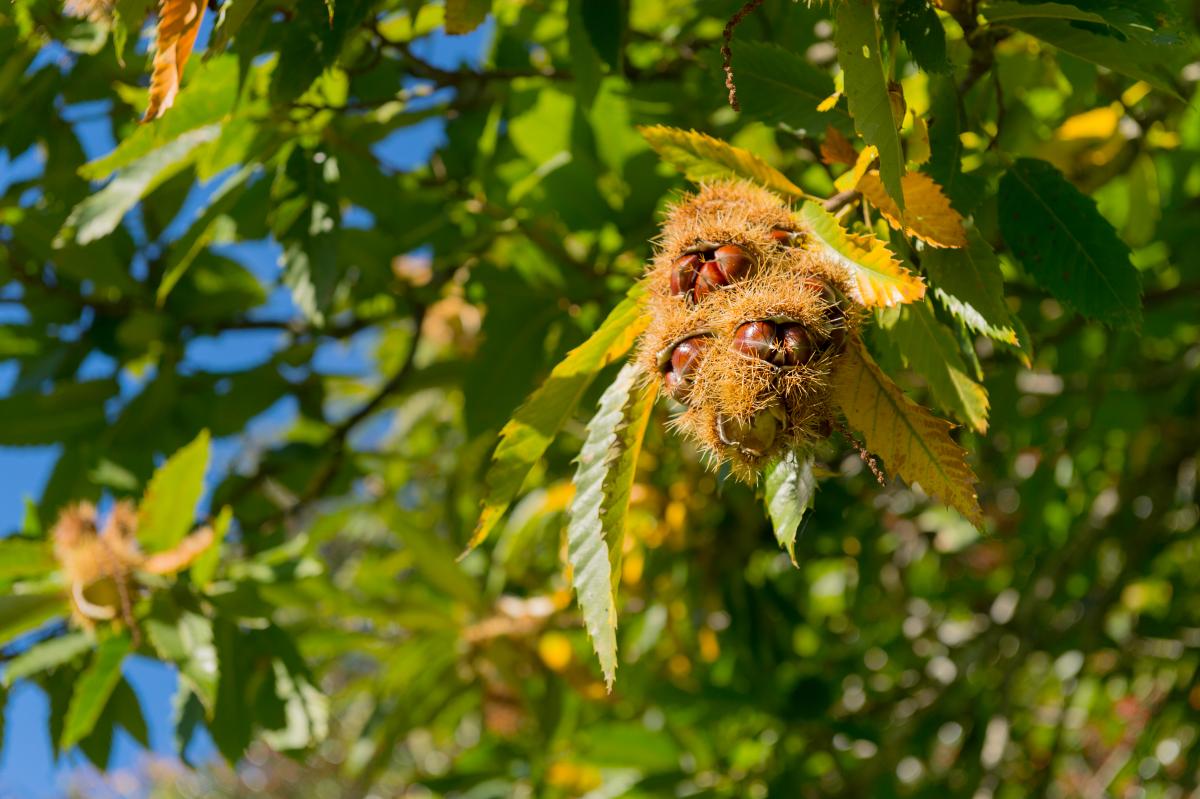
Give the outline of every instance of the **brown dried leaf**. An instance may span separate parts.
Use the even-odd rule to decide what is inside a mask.
[[[214,543],[214,532],[211,527],[205,526],[184,539],[174,548],[147,557],[140,566],[143,571],[160,575],[175,574],[187,568]]]
[[[828,165],[841,164],[852,166],[857,162],[858,154],[852,142],[836,128],[831,125],[827,128],[825,137],[820,146],[820,151],[823,162]]]
[[[200,28],[206,6],[205,0],[161,0],[157,28],[157,40],[147,108],[142,120],[146,122],[161,117],[173,104],[178,93],[184,68],[190,55]]]

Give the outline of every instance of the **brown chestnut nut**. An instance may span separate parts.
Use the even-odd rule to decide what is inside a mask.
[[[751,270],[753,262],[749,255],[740,246],[729,244],[717,248],[714,255],[715,261],[719,265],[724,278],[723,284],[728,285],[743,279]]]
[[[679,375],[668,366],[668,368],[663,375],[664,386],[667,394],[678,401],[682,402],[683,393],[682,382]]]
[[[824,303],[830,307],[837,307],[840,303],[840,295],[827,281],[814,277],[809,277],[804,279],[804,286],[806,290],[819,296]]]
[[[697,255],[691,254],[679,258],[673,263],[670,279],[670,291],[673,296],[686,295],[691,291],[696,278],[696,273],[703,260]]]
[[[739,326],[735,332],[732,345],[734,350],[746,356],[770,361],[775,351],[776,336],[775,325],[768,321],[750,321]]]
[[[699,337],[693,337],[680,342],[673,351],[671,357],[671,365],[674,372],[680,376],[681,380],[690,381],[697,366],[704,349],[707,345],[707,339]]]
[[[697,303],[701,302],[708,294],[717,290],[726,284],[719,265],[716,261],[708,261],[703,263],[696,278],[694,289],[694,298]]]
[[[802,235],[796,232],[778,228],[771,231],[771,237],[775,242],[784,246],[795,246]]]
[[[697,336],[679,342],[675,347],[666,365],[663,377],[667,392],[677,401],[684,402],[686,397],[692,386],[702,353],[710,341],[707,337]]]
[[[779,341],[777,356],[777,362],[783,366],[797,366],[807,363],[814,355],[816,347],[808,330],[799,324],[788,324],[780,327],[778,334]]]
[[[717,418],[717,434],[722,443],[736,448],[743,454],[752,457],[761,457],[769,451],[778,434],[783,413],[782,408],[777,405],[762,410],[747,419],[726,416],[720,413]]]

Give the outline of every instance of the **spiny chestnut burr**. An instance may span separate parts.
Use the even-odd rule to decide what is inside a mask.
[[[708,338],[704,336],[694,336],[678,343],[673,350],[664,368],[664,383],[669,394],[679,402],[684,402],[694,382],[695,374],[705,348],[708,344]]]
[[[779,432],[781,424],[787,418],[781,405],[776,404],[757,412],[747,419],[718,414],[716,423],[718,436],[721,442],[728,446],[734,447],[742,454],[751,457],[761,457],[769,452]]]
[[[846,321],[843,305],[844,299],[840,293],[826,281],[815,278],[807,278],[805,282],[805,288],[819,295],[825,304],[824,314],[830,325],[830,336],[826,346],[835,350],[840,351],[844,342],[846,330]]]

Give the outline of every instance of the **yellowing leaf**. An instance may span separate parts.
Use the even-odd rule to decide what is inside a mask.
[[[908,173],[901,180],[905,201],[905,209],[902,213],[884,187],[877,172],[866,173],[858,182],[857,189],[888,221],[893,228],[901,229],[935,247],[961,248],[966,246],[967,240],[962,218],[952,207],[938,184],[926,174],[919,172]]]
[[[925,286],[921,278],[904,269],[884,243],[870,234],[855,235],[845,230],[829,212],[815,203],[805,203],[798,215],[812,236],[823,246],[824,254],[842,265],[856,288],[856,301],[867,307],[888,307],[913,301],[924,296]]]
[[[890,328],[886,337],[900,352],[906,365],[924,378],[929,385],[934,402],[979,433],[986,432],[989,402],[987,393],[983,386],[968,376],[967,369],[959,350],[959,345],[952,332],[937,320],[930,305],[927,301],[906,305]]]
[[[905,156],[908,163],[915,166],[919,166],[928,162],[931,156],[931,148],[929,130],[926,120],[922,116],[914,115],[913,126],[905,142]]]
[[[732,176],[745,178],[786,196],[805,197],[805,192],[780,172],[752,153],[702,133],[663,126],[639,127],[644,138],[661,156],[693,181]]]
[[[884,458],[885,465],[909,483],[919,483],[923,490],[956,509],[977,527],[981,526],[982,514],[974,488],[976,477],[966,462],[966,452],[949,437],[951,424],[934,416],[911,400],[879,368],[858,340],[854,339],[848,346],[845,355],[833,377],[833,398],[852,427],[864,436],[867,448]]]
[[[144,122],[159,118],[172,106],[178,93],[185,65],[190,55],[200,28],[206,6],[205,0],[161,0],[157,30],[157,40],[150,86],[148,106],[142,120]]]

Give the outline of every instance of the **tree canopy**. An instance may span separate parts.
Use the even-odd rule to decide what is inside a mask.
[[[1199,5],[1183,0],[864,0],[725,2],[450,0],[220,0],[13,0],[0,9],[0,352],[0,447],[53,447],[51,476],[0,547],[0,697],[23,681],[49,696],[50,717],[36,733],[106,769],[117,729],[148,746],[146,717],[170,717],[181,754],[206,734],[216,757],[157,786],[165,795],[392,796],[1184,796],[1200,787],[1200,511],[1196,490],[1200,428],[1200,112]],[[740,475],[680,430],[681,403],[660,396],[637,342],[653,321],[653,262],[671,209],[714,184],[764,188],[796,222],[790,236],[839,269],[856,321],[828,390],[836,410],[820,440]],[[141,705],[127,667],[135,655],[167,663],[179,674],[172,708]]]

